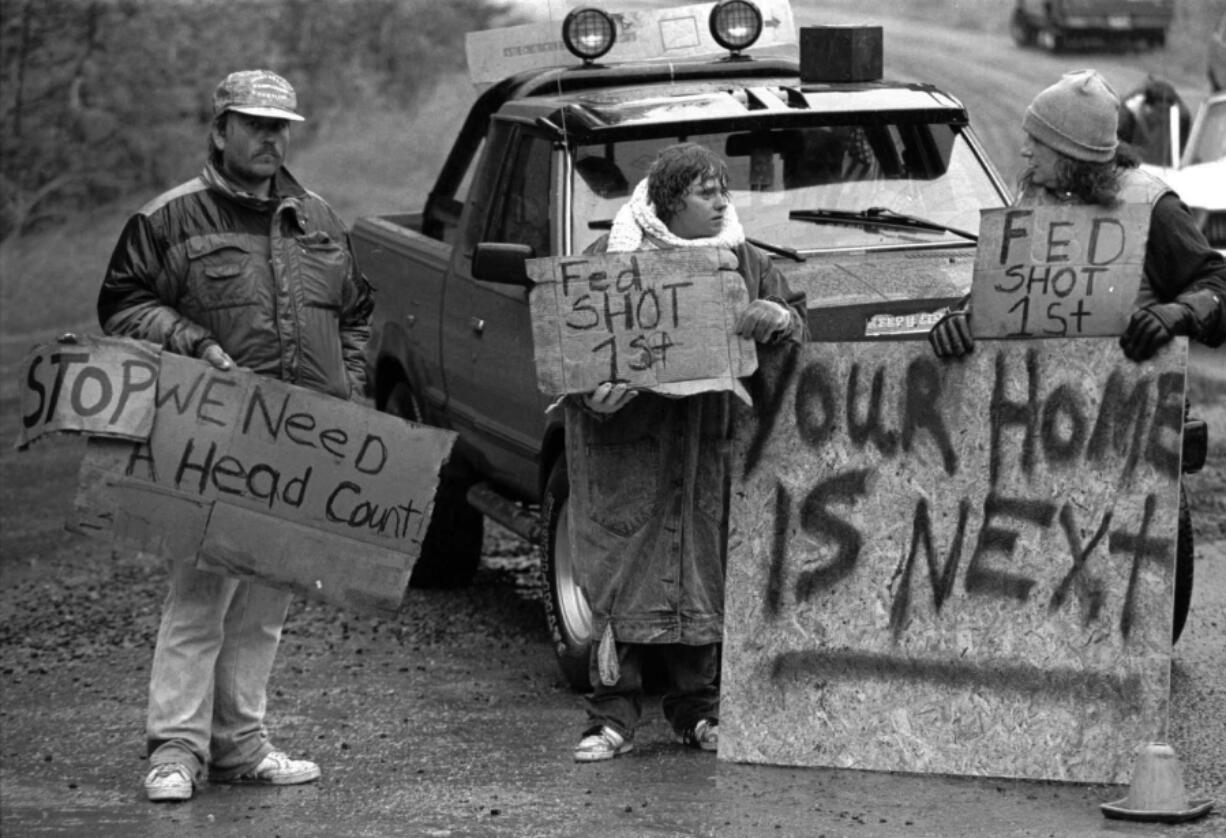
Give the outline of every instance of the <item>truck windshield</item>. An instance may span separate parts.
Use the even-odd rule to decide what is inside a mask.
[[[603,233],[662,147],[684,140],[704,144],[727,159],[732,201],[748,236],[782,248],[805,252],[925,246],[975,246],[965,234],[978,232],[980,209],[1002,206],[1008,201],[956,126],[902,121],[895,124],[850,124],[659,137],[575,147],[573,158],[573,249],[580,252]],[[814,223],[815,208],[829,215],[869,218],[874,208],[887,208],[893,217],[921,219],[928,223]]]

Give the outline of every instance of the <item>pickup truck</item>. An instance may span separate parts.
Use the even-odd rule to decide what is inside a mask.
[[[1093,43],[1110,44],[1137,43],[1159,48],[1165,45],[1167,31],[1174,17],[1174,0],[1016,0],[1010,23],[1011,36],[1018,46],[1038,45],[1053,52],[1078,45]]]
[[[546,617],[563,674],[576,689],[586,689],[592,621],[582,589],[582,557],[571,555],[565,528],[568,488],[561,419],[537,385],[525,258],[579,254],[604,232],[659,150],[682,139],[704,143],[728,159],[732,199],[750,239],[771,254],[794,287],[805,289],[812,340],[921,340],[938,317],[970,289],[980,210],[1007,205],[1010,194],[971,128],[960,100],[930,85],[881,79],[880,28],[818,27],[801,31],[799,57],[748,53],[764,19],[750,0],[709,3],[712,35],[728,52],[710,59],[596,61],[628,25],[594,8],[576,10],[563,23],[563,41],[578,57],[577,63],[518,72],[490,86],[477,98],[433,186],[418,211],[361,218],[351,234],[358,260],[378,291],[369,360],[374,401],[381,410],[459,432],[456,452],[445,470],[413,582],[419,585],[463,584],[479,564],[485,516],[540,545]]]

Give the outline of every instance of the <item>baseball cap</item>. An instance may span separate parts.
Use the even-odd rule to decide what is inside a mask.
[[[303,117],[296,112],[297,102],[294,89],[284,78],[268,70],[246,70],[231,73],[216,87],[213,98],[214,117],[228,110],[263,117],[296,121],[305,121]]]

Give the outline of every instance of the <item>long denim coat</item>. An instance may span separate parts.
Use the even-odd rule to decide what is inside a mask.
[[[585,409],[579,396],[565,400],[566,444],[570,482],[570,537],[579,579],[592,610],[598,637],[610,622],[617,642],[700,645],[721,642],[730,473],[729,468],[732,407],[729,393],[709,393],[674,399],[643,391],[615,413],[600,416]],[[793,308],[792,340],[801,341],[806,333],[804,295],[790,290],[785,279],[764,253],[745,243],[735,249],[750,299],[769,298]]]

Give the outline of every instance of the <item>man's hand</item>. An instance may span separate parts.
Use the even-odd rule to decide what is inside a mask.
[[[963,309],[948,311],[933,327],[928,334],[928,339],[935,353],[941,357],[959,358],[973,351],[974,343],[969,324],[969,312]]]
[[[235,366],[233,361],[227,353],[217,344],[214,343],[207,346],[201,357],[215,368],[222,370],[227,370],[231,369]]]
[[[736,331],[739,336],[752,339],[760,343],[774,343],[786,334],[792,325],[791,313],[788,308],[774,301],[763,299],[753,300],[738,317],[735,326]]]
[[[1127,326],[1120,338],[1120,344],[1127,358],[1139,362],[1149,359],[1161,347],[1171,341],[1175,335],[1190,333],[1193,315],[1188,307],[1178,302],[1162,304],[1154,304],[1138,310],[1133,313]]]
[[[603,382],[594,391],[584,396],[584,404],[591,411],[601,414],[612,414],[623,407],[637,396],[637,391],[630,388],[624,383]]]

